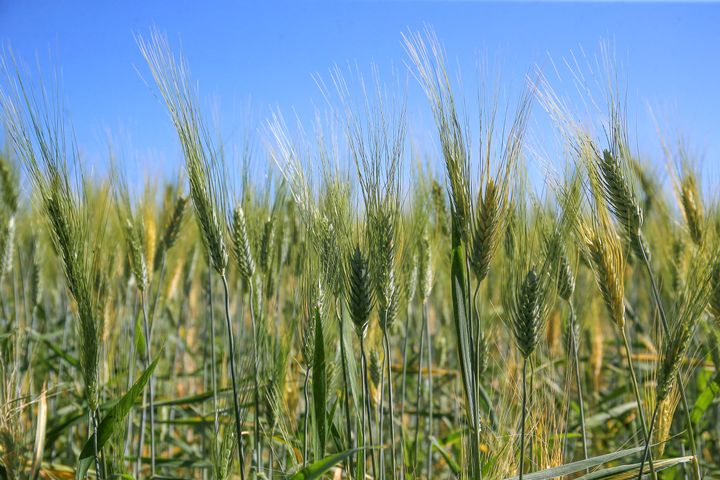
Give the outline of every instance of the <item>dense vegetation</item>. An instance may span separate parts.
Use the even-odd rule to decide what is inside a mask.
[[[598,125],[585,125],[541,75],[507,106],[481,91],[477,128],[453,89],[439,42],[428,32],[405,37],[409,67],[428,98],[440,148],[424,157],[408,147],[403,92],[334,71],[322,94],[332,108],[331,121],[300,119],[305,128],[290,129],[278,111],[261,128],[263,151],[246,148],[241,167],[231,160],[204,118],[186,65],[158,34],[138,43],[179,137],[185,168],[180,182],[129,184],[123,161],[111,153],[109,178],[87,177],[61,104],[9,63],[0,98],[6,145],[0,167],[0,478],[364,478],[696,478],[720,478],[720,422],[720,213],[701,187],[698,166],[684,143],[664,146],[671,182],[666,186],[652,166],[636,155],[616,82],[603,91],[606,109]],[[525,134],[532,104],[553,120],[565,146],[559,174],[547,171],[547,182],[527,180],[526,165],[533,160]],[[271,180],[261,185],[248,167],[256,156],[267,156]]]

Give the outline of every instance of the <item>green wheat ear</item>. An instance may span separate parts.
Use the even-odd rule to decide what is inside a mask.
[[[536,348],[540,336],[541,318],[540,291],[540,281],[534,265],[529,270],[507,304],[511,317],[511,324],[517,347],[524,358],[528,358]]]
[[[371,270],[371,278],[374,288],[374,296],[377,302],[381,330],[387,330],[391,328],[397,316],[400,290],[397,282],[395,268],[397,247],[396,243],[397,219],[396,215],[391,211],[379,208],[368,216],[370,237],[369,238],[371,258],[370,266]]]
[[[357,245],[349,259],[348,265],[347,294],[347,303],[350,316],[358,336],[362,338],[367,332],[370,315],[373,307],[373,293],[370,279],[368,262],[361,250],[359,245]]]
[[[18,195],[16,175],[8,159],[0,154],[0,198],[4,206],[0,206],[0,285],[11,269],[14,249],[16,224],[15,218],[18,208]]]
[[[169,48],[166,40],[158,35],[153,35],[149,43],[139,39],[140,50],[148,65],[158,88],[167,105],[172,120],[180,140],[183,151],[193,205],[204,243],[209,253],[213,269],[222,277],[227,266],[228,254],[225,239],[226,187],[221,171],[224,160],[222,152],[215,149],[197,105],[196,93],[191,86],[187,65],[181,60],[176,60]]]
[[[604,150],[598,160],[597,166],[600,173],[600,183],[603,195],[613,214],[621,225],[634,250],[640,258],[649,253],[641,233],[643,221],[643,213],[640,207],[633,189],[629,180],[627,170],[621,162],[618,155],[612,153],[608,150]]]
[[[132,272],[138,284],[139,291],[145,291],[148,285],[148,271],[144,251],[144,243],[142,235],[142,227],[134,224],[132,220],[126,218],[124,229],[130,262]]]
[[[557,289],[557,275],[556,271],[557,265],[555,249],[551,249],[544,252],[545,258],[540,266],[536,264],[534,243],[535,239],[529,237],[530,233],[523,228],[518,232],[515,249],[510,259],[511,264],[502,299],[517,348],[525,359],[531,356],[536,348],[549,311],[550,304]],[[521,209],[520,214],[522,218],[526,218],[526,212]]]
[[[213,473],[213,478],[220,480],[227,480],[232,472],[232,462],[234,451],[237,445],[236,436],[232,428],[225,427],[222,432],[219,439],[215,439],[211,443],[211,457]]]
[[[661,402],[669,395],[681,366],[683,357],[689,346],[692,336],[693,330],[691,325],[687,322],[678,322],[671,331],[670,335],[666,342],[662,352],[661,362],[658,366],[657,373],[656,402]]]
[[[6,275],[11,271],[15,239],[15,220],[13,216],[8,219],[4,218],[3,212],[0,209],[0,284],[1,286]]]
[[[252,255],[244,210],[241,205],[237,205],[233,213],[232,228],[233,252],[237,265],[243,280],[247,282],[251,281],[255,271],[255,264]]]
[[[311,369],[315,350],[315,317],[316,313],[322,313],[324,308],[324,294],[320,281],[315,282],[311,281],[305,286],[308,292],[305,296],[309,301],[302,319],[300,336],[301,342],[301,353],[303,365],[306,369]],[[307,275],[312,277],[311,273]]]
[[[681,210],[687,226],[689,234],[692,240],[698,247],[703,243],[704,224],[704,217],[702,201],[702,197],[699,190],[696,177],[693,171],[688,167],[683,168],[679,184],[677,188],[680,201]]]
[[[568,259],[567,253],[563,247],[562,253],[559,257],[558,274],[558,296],[568,303],[571,299],[575,290],[575,277],[573,273],[572,268]]]
[[[496,250],[499,243],[502,224],[502,208],[500,192],[492,179],[487,182],[484,193],[481,197],[472,226],[471,244],[469,258],[470,265],[478,281],[482,281],[488,274],[492,257]]]
[[[80,172],[76,185],[71,181],[70,162],[77,166],[78,154],[77,150],[68,145],[61,114],[50,111],[44,97],[39,102],[23,84],[18,76],[10,96],[0,95],[0,100],[10,141],[19,160],[23,164],[38,195],[42,211],[48,226],[54,249],[60,259],[73,306],[79,363],[85,389],[84,394],[90,408],[94,413],[99,403],[99,391],[98,368],[101,319],[99,315],[103,301],[94,279],[99,267],[100,247],[104,223],[99,221],[96,236],[91,228],[91,212],[81,197],[88,194],[88,185]]]
[[[714,261],[712,267],[710,280],[711,292],[709,302],[709,310],[718,325],[720,325],[720,262]]]
[[[271,265],[272,247],[274,243],[276,229],[275,226],[275,217],[273,216],[267,219],[263,225],[263,230],[260,243],[259,268],[261,272],[266,273],[269,271]]]
[[[154,261],[153,270],[156,271],[160,269],[164,255],[174,246],[180,233],[188,200],[188,197],[184,195],[179,195],[175,202],[169,217],[163,229],[163,233],[160,242],[158,243],[153,257]]]
[[[450,80],[446,70],[445,53],[438,39],[428,31],[427,43],[420,34],[403,35],[406,50],[417,70],[417,77],[429,101],[438,132],[449,185],[449,192],[453,222],[460,238],[464,241],[469,239],[472,219],[472,204],[470,198],[470,164],[469,143],[465,122],[457,108]]]
[[[417,250],[415,247],[409,258],[405,258],[401,264],[402,270],[402,289],[405,300],[408,304],[412,302],[417,292],[418,286],[418,255]]]
[[[16,175],[8,159],[1,155],[0,156],[0,189],[1,197],[8,211],[12,214],[17,213],[19,195]]]
[[[418,243],[418,287],[421,300],[424,301],[428,299],[432,290],[433,284],[433,275],[432,254],[429,239],[427,233],[423,233]]]
[[[687,279],[684,287],[677,299],[675,305],[674,324],[663,346],[662,355],[657,371],[657,397],[659,402],[667,398],[672,388],[690,344],[698,323],[708,305],[713,299],[713,279],[718,268],[718,247],[710,247],[706,245],[696,253],[691,261]]]
[[[122,173],[116,170],[113,163],[111,178],[115,185],[114,190],[115,202],[121,230],[124,236],[131,270],[140,291],[144,292],[148,286],[149,276],[146,258],[146,248],[142,213],[133,207],[129,190],[126,180]]]

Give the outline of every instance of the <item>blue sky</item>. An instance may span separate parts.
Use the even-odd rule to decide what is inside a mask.
[[[89,163],[103,165],[108,130],[131,146],[146,174],[165,174],[179,169],[179,147],[164,108],[144,79],[150,78],[135,43],[134,34],[147,35],[153,26],[166,33],[173,47],[186,55],[205,102],[217,106],[225,140],[231,145],[241,141],[245,127],[247,100],[252,98],[256,118],[262,120],[273,107],[307,116],[323,101],[312,75],[326,75],[333,64],[357,63],[363,70],[374,61],[385,74],[393,68],[407,75],[400,33],[431,26],[445,46],[452,65],[461,69],[467,97],[473,99],[477,58],[485,58],[502,73],[503,87],[518,88],[535,63],[548,68],[550,57],[557,61],[580,49],[594,56],[602,39],[612,42],[626,81],[633,131],[640,151],[657,160],[659,150],[655,129],[647,114],[648,104],[659,110],[666,125],[687,135],[695,149],[705,154],[706,174],[716,178],[720,159],[720,56],[720,4],[517,3],[445,2],[292,2],[220,3],[191,1],[157,2],[98,2],[0,0],[0,42],[28,65],[39,63],[45,74],[59,69],[66,103],[81,148]],[[410,125],[418,137],[431,130],[428,108],[414,79],[407,81]],[[549,127],[538,107],[531,124],[541,144]]]

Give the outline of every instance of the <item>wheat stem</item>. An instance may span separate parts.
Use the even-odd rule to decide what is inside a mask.
[[[570,327],[571,331],[570,335],[572,352],[574,359],[574,366],[576,381],[578,392],[578,400],[580,412],[580,420],[584,455],[584,459],[588,459],[588,447],[585,418],[585,411],[582,387],[582,380],[579,363],[579,349],[578,340],[575,335],[577,319],[573,302],[569,300],[570,318]]]
[[[230,316],[230,306],[228,282],[224,272],[221,276],[224,291],[226,327],[228,336],[229,358],[233,395],[236,433],[238,444],[238,456],[241,478],[244,480],[245,476],[244,469],[244,462],[242,444],[242,432],[240,420],[240,410],[237,385],[237,381],[235,361],[236,361],[235,351],[234,338]]]
[[[364,395],[364,399],[370,443],[372,447],[376,446],[375,445],[372,426],[370,397],[368,373],[367,360],[365,349],[363,336],[360,336],[361,356]],[[373,471],[373,478],[378,478],[377,476],[376,457],[374,452],[374,448],[372,448],[370,452],[371,458],[371,463]]]
[[[161,262],[160,271],[158,278],[157,286],[154,294],[153,299],[152,305],[150,309],[150,323],[151,331],[154,324],[154,319],[156,318],[160,295],[166,269],[166,259],[164,254]]]
[[[407,367],[408,347],[410,320],[412,313],[412,301],[408,299],[403,339],[402,354],[401,392],[400,405],[400,417],[401,451],[404,450],[406,441],[405,434],[405,408],[407,384]],[[423,335],[421,332],[420,360],[419,369],[421,369]],[[402,464],[401,479],[406,475],[404,469],[405,463],[403,460]],[[422,379],[419,373],[418,382]]]
[[[97,478],[101,480],[104,478],[100,464],[99,458],[98,439],[98,432],[99,414],[98,409],[94,409],[96,410],[90,412],[90,420],[92,425],[93,435],[93,439],[94,459],[96,474]]]
[[[397,470],[395,440],[394,411],[393,397],[392,380],[389,339],[386,328],[383,332],[383,336],[386,352],[386,364],[388,372],[388,397],[390,420],[389,418],[391,439],[390,442],[392,467],[393,475]]]
[[[142,453],[144,445],[144,437],[146,421],[146,410],[145,406],[147,399],[147,391],[143,389],[142,402],[142,407],[139,427],[138,431],[139,435],[137,446],[137,450],[136,459],[135,465],[136,477],[139,477],[140,472],[142,465]]]
[[[345,416],[346,429],[347,433],[348,449],[353,449],[353,444],[349,397],[349,391],[350,393],[346,353],[344,337],[344,319],[340,307],[339,299],[336,299],[336,316],[338,317],[339,327],[339,335],[342,371],[344,392],[343,393],[344,398]],[[354,466],[352,460],[352,456],[350,456],[348,460],[349,465],[348,474],[354,471]]]
[[[303,389],[305,406],[304,417],[304,426],[303,449],[303,468],[307,467],[308,449],[308,428],[309,406],[309,396],[308,385],[310,373],[310,368],[306,368],[304,379]]]
[[[647,459],[651,443],[648,441],[645,445],[639,470],[638,480],[642,480],[644,465]],[[654,430],[657,415],[661,402],[657,401],[655,406],[651,420],[649,431],[649,439],[652,439],[652,435]]]
[[[178,358],[182,354],[186,353],[186,345],[187,339],[180,336],[180,332],[184,331],[187,332],[188,321],[188,317],[185,313],[185,305],[187,300],[183,299],[180,303],[179,311],[177,316],[179,320],[178,332],[179,340],[176,345],[170,363],[171,372],[173,381],[177,381],[178,367],[177,369]],[[175,429],[172,424],[168,427],[167,438],[170,440],[172,437]],[[174,420],[176,409],[171,407],[168,416],[170,420]],[[172,448],[172,443],[168,440],[168,455],[170,455]],[[179,369],[182,370],[182,364]]]
[[[647,445],[650,441],[647,429],[644,411],[637,379],[632,361],[632,356],[630,346],[627,335],[625,331],[625,327],[624,326],[620,329],[628,364],[628,368],[631,376],[631,381],[634,395],[636,400],[643,438]],[[649,463],[653,478],[655,478],[655,473],[651,451],[650,454]]]
[[[423,303],[423,321],[428,344],[427,345],[428,385],[428,431],[426,436],[428,441],[427,452],[427,478],[431,478],[432,466],[432,443],[431,439],[433,434],[433,384],[432,361],[432,338],[430,335],[430,331],[428,317],[428,308],[427,299]]]
[[[210,330],[211,371],[211,387],[213,395],[213,406],[214,434],[216,439],[219,435],[219,407],[217,389],[217,369],[216,347],[215,343],[216,339],[215,322],[213,303],[213,284],[212,271],[208,269],[208,303],[208,307]]]
[[[252,281],[252,277],[249,277],[249,296],[248,300],[250,308],[251,319],[253,354],[253,398],[254,412],[253,429],[254,455],[256,468],[260,469],[260,454],[259,423],[260,411],[259,394],[260,390],[259,383],[259,366],[258,337],[254,304],[254,290]]]
[[[151,475],[155,476],[155,441],[154,434],[155,430],[154,405],[154,382],[153,375],[151,375],[148,383],[149,387],[148,397],[149,401],[148,403],[150,424],[150,448],[151,470]],[[148,320],[145,289],[141,289],[141,299],[143,318],[143,327],[145,339],[145,369],[149,368],[151,360],[151,347],[150,328]]]
[[[130,333],[130,350],[128,358],[128,377],[126,385],[127,390],[131,387],[134,382],[134,373],[136,361],[135,358],[135,351],[136,343],[135,338],[136,330],[133,323]],[[124,455],[129,456],[131,445],[133,442],[133,409],[128,413],[127,424],[127,431],[125,440]],[[133,474],[137,479],[138,473],[136,468],[138,464],[134,462],[133,467]],[[133,307],[131,311],[135,311],[137,301],[135,298]],[[128,297],[130,297],[128,290]]]
[[[665,335],[669,335],[670,331],[669,326],[655,277],[645,248],[640,248],[642,255],[642,259],[651,282],[652,294],[660,315],[661,321]],[[686,394],[684,389],[680,389],[681,398],[686,421],[689,442],[693,455],[697,455],[698,450],[696,445],[693,424]],[[699,466],[696,465],[698,478],[700,478]]]
[[[527,358],[523,356],[522,377],[522,404],[521,421],[520,450],[519,473],[519,480],[523,479],[524,470],[525,438],[526,405],[527,401],[526,382],[526,376]]]
[[[564,415],[565,427],[562,450],[562,458],[564,462],[568,462],[567,451],[568,439],[570,427],[570,399],[568,393],[567,401]],[[570,358],[568,358],[568,362],[570,362]],[[569,345],[567,346],[570,348],[572,347]],[[570,343],[570,340],[567,341]]]
[[[385,371],[386,363],[385,358],[383,358],[380,365],[380,381],[379,385],[380,389],[379,400],[377,407],[378,429],[378,446],[380,447],[379,458],[379,479],[384,480],[385,474],[385,454],[384,433],[384,429],[385,383]],[[384,344],[384,335],[383,338],[383,353],[386,358],[388,354]]]
[[[477,377],[472,371],[469,377],[473,391],[473,399],[472,406],[473,410],[471,414],[473,441],[471,445],[471,453],[473,460],[473,476],[480,479],[482,475],[479,447],[480,424],[479,415],[479,410],[477,398]],[[467,294],[464,299],[465,303],[465,310],[470,318],[468,324],[470,343],[470,358],[476,357],[473,355],[479,334],[476,330],[480,325],[475,325],[473,300],[468,293],[472,291],[471,287],[469,254],[464,257],[465,263],[465,271],[467,274],[465,278]],[[477,294],[480,282],[478,282],[478,288],[474,291]]]
[[[425,343],[426,332],[423,324],[420,337],[419,353],[418,358],[418,366],[416,392],[416,407],[415,405],[416,412],[420,412],[420,407],[422,396],[422,365]],[[413,469],[416,473],[419,453],[419,443],[420,417],[418,413],[415,418],[414,446]]]

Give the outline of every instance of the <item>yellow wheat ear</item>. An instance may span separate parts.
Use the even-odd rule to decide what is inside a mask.
[[[581,218],[578,225],[578,236],[580,240],[582,252],[591,266],[593,272],[604,303],[613,323],[620,329],[624,328],[625,320],[624,295],[624,275],[626,262],[620,240],[606,216],[601,213],[598,219]]]
[[[681,144],[679,158],[672,170],[672,174],[675,196],[684,220],[688,235],[694,244],[699,247],[703,243],[703,239],[705,227],[705,216],[702,195],[699,186],[699,178],[697,170],[689,158],[689,154]]]

